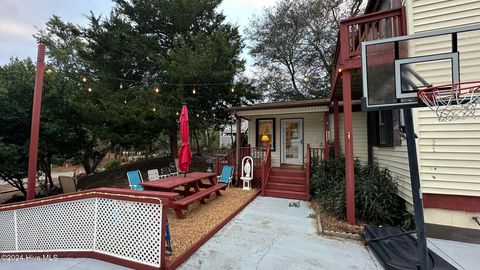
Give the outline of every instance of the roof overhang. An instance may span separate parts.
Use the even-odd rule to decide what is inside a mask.
[[[239,107],[235,107],[227,109],[227,111],[231,112],[241,117],[254,116],[270,115],[289,114],[308,113],[319,112],[329,112],[330,99],[316,99],[314,100],[293,101],[281,102],[265,103]]]

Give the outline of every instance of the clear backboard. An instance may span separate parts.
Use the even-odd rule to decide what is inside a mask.
[[[443,85],[450,85],[455,83],[480,80],[480,24],[466,26],[385,39],[366,42],[362,42],[362,70],[363,90],[362,109],[367,110],[374,110],[421,106],[427,106],[418,97],[418,90]]]

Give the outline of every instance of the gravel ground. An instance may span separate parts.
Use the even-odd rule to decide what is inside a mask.
[[[184,219],[177,219],[173,209],[167,209],[167,215],[169,222],[172,238],[171,243],[173,250],[173,255],[167,258],[171,260],[177,257],[187,250],[202,237],[239,208],[248,200],[257,194],[258,190],[253,189],[249,191],[243,190],[240,188],[231,187],[225,191],[221,191],[222,196],[218,197],[213,194],[204,206],[197,202],[193,203],[189,206]]]

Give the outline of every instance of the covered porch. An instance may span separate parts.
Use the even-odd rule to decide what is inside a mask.
[[[329,113],[329,99],[269,103],[230,108],[229,111],[234,114],[237,121],[237,138],[241,138],[241,119],[248,120],[248,145],[241,145],[241,141],[237,140],[236,147],[224,158],[219,161],[218,169],[222,164],[230,164],[236,166],[236,180],[241,174],[241,160],[246,156],[251,156],[254,160],[254,186],[261,187],[263,195],[276,197],[309,200],[309,168],[312,160],[317,161],[323,158],[329,151],[328,119]]]

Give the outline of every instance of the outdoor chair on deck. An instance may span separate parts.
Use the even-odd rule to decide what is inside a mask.
[[[150,181],[152,181],[161,179],[159,173],[160,172],[156,169],[151,169],[153,170],[148,170],[147,172],[149,182]]]
[[[224,166],[222,172],[223,173],[219,176],[217,176],[218,180],[219,183],[223,183],[230,187],[233,176],[234,168],[233,166]]]
[[[64,194],[65,193],[70,193],[78,191],[77,186],[77,182],[75,177],[67,176],[60,176],[58,177],[60,185],[60,186]]]
[[[127,172],[127,176],[129,183],[130,188],[133,190],[144,190],[143,186],[141,186],[141,184],[143,181],[141,174],[139,170],[135,170],[137,171],[131,171]]]

